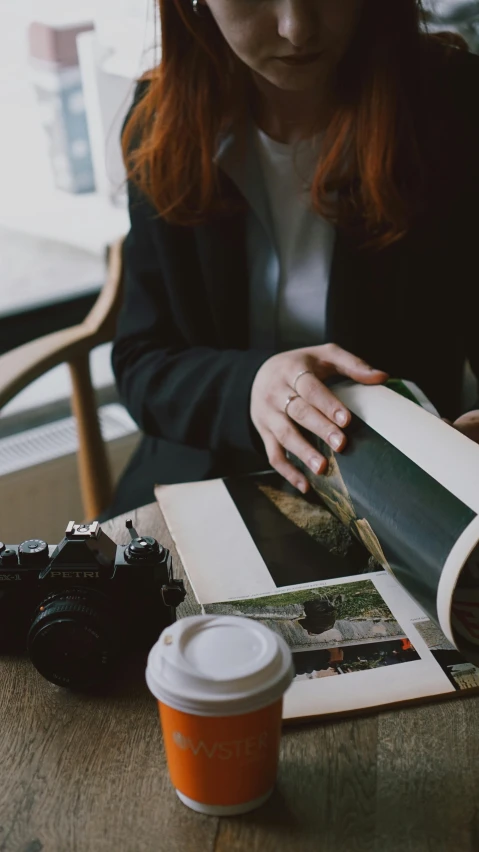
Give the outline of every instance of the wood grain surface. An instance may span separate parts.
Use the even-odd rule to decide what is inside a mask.
[[[271,800],[262,809],[242,817],[220,820],[195,814],[180,804],[169,782],[155,702],[144,685],[144,658],[129,660],[113,687],[103,696],[79,696],[46,683],[26,659],[0,658],[0,852],[244,852],[402,852],[479,852],[479,696],[333,722],[316,723],[284,730],[277,787]],[[154,535],[176,554],[156,503],[132,513],[135,526],[140,533]],[[123,517],[104,524],[105,531],[121,544],[128,540]],[[191,593],[182,608],[182,615],[198,611]]]

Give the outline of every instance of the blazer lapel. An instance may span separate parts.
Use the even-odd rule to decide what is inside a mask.
[[[250,338],[250,273],[248,261],[248,223],[251,224],[250,211],[254,210],[264,230],[265,238],[273,241],[273,232],[267,196],[262,173],[254,148],[253,129],[251,123],[247,121],[244,125],[233,130],[224,137],[214,159],[219,166],[218,175],[222,196],[235,198],[244,202],[244,209],[232,215],[212,217],[208,222],[195,228],[198,254],[215,326],[220,346],[247,348]]]
[[[207,222],[195,227],[195,233],[198,256],[209,301],[214,326],[219,347],[247,349],[249,336],[248,321],[249,300],[248,295],[248,274],[246,244],[246,222],[247,210],[224,216],[213,217]]]

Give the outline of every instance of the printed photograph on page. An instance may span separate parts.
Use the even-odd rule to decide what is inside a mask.
[[[386,561],[372,531],[364,521],[358,521],[359,537],[350,519],[354,510],[347,505],[347,494],[343,488],[342,512],[335,512],[336,505],[330,505],[313,491],[309,495],[303,496],[276,472],[223,480],[225,486],[267,567],[276,586],[280,587],[322,580],[328,580],[384,570]]]
[[[412,623],[425,642],[434,659],[451,682],[455,690],[466,690],[479,688],[479,668],[472,663],[468,662],[454,646],[444,635],[437,625],[427,618],[415,619]]]
[[[239,616],[257,619],[282,636],[292,650],[297,680],[302,680],[336,676],[396,665],[418,660],[420,656],[401,625],[383,599],[371,579],[353,580],[339,584],[329,583],[299,589],[294,587],[279,594],[208,605],[203,608],[205,613]]]

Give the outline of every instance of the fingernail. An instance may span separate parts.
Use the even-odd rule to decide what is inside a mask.
[[[348,418],[346,413],[342,410],[339,410],[335,412],[334,417],[336,423],[341,426],[345,426]]]
[[[309,462],[309,466],[313,473],[318,474],[322,466],[322,461],[323,460],[318,457],[312,457]]]
[[[307,489],[307,484],[305,481],[301,480],[302,481],[297,481],[296,486],[299,491],[303,493],[306,493]]]
[[[332,433],[329,437],[329,442],[333,449],[339,449],[343,442],[343,436],[338,433]]]

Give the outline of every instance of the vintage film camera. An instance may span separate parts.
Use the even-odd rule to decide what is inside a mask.
[[[0,653],[26,651],[37,670],[52,683],[76,689],[86,690],[104,683],[117,658],[131,651],[148,651],[163,629],[175,620],[177,607],[185,598],[184,582],[173,579],[171,553],[150,536],[139,536],[129,520],[125,522],[131,539],[128,545],[118,546],[104,533],[98,522],[82,525],[70,521],[62,541],[54,547],[39,539],[27,540],[18,545],[6,545],[0,542]]]

